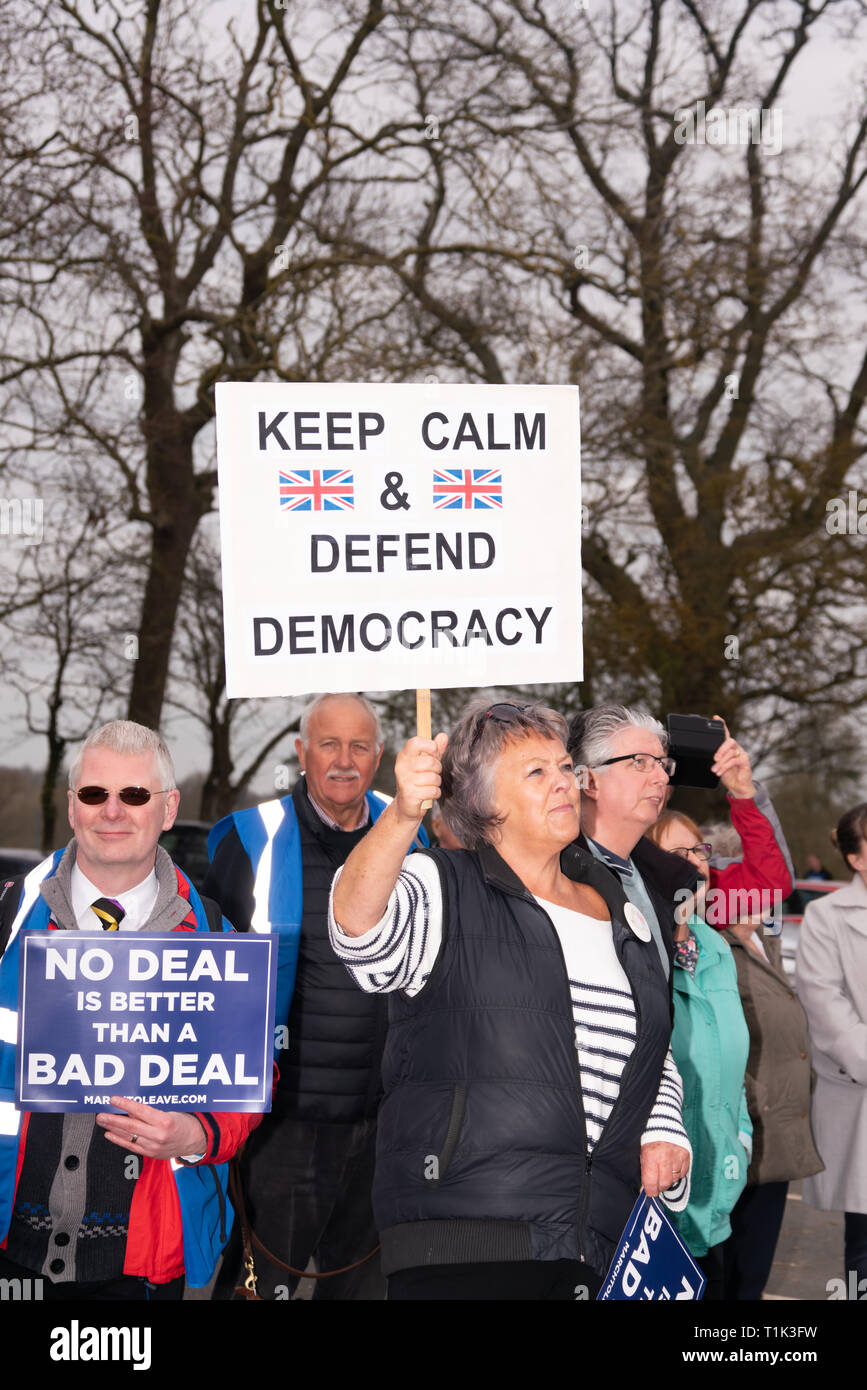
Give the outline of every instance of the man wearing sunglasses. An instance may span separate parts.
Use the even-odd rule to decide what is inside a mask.
[[[0,895],[0,1049],[0,1276],[42,1278],[43,1299],[169,1300],[182,1298],[185,1279],[194,1287],[208,1284],[227,1235],[226,1162],[261,1119],[261,1114],[210,1114],[162,1110],[128,1098],[111,1096],[112,1103],[125,1113],[22,1113],[15,1108],[11,1083],[16,1032],[18,944],[20,928],[82,932],[127,931],[150,933],[232,930],[212,901],[204,901],[158,843],[160,834],[175,822],[179,800],[170,754],[159,734],[130,721],[114,721],[91,734],[69,770],[68,812],[74,838],[21,879],[5,884]]]

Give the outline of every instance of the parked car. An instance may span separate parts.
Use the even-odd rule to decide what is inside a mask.
[[[160,843],[200,891],[209,864],[207,849],[207,838],[210,827],[207,823],[192,821],[176,821],[173,827],[161,835]],[[34,849],[18,848],[0,848],[0,889],[5,881],[26,873],[45,858],[45,853]]]
[[[159,842],[177,864],[187,875],[196,888],[200,891],[209,865],[207,849],[207,841],[210,825],[204,822],[177,820],[169,830],[163,832]]]
[[[782,952],[784,968],[789,975],[794,975],[795,958],[800,927],[806,904],[825,894],[846,886],[846,882],[811,878],[809,879],[795,879],[792,891],[782,904]]]
[[[26,873],[46,857],[43,852],[24,848],[0,848],[0,877],[3,881]]]

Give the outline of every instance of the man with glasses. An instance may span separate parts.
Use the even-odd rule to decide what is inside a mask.
[[[685,858],[681,867],[644,837],[667,803],[669,782],[675,763],[667,754],[667,732],[651,715],[613,704],[581,711],[572,720],[568,747],[582,783],[582,840],[620,878],[627,896],[647,921],[666,973],[670,977],[674,930],[674,908],[697,883],[696,869]],[[791,883],[784,840],[766,794],[753,781],[749,757],[726,730],[726,739],[717,751],[712,769],[728,792],[732,823],[750,850],[745,861],[711,862],[708,923],[721,929],[746,914],[746,895],[786,893]]]
[[[697,871],[687,862],[681,863],[644,838],[664,807],[669,780],[675,762],[667,755],[667,735],[662,725],[648,714],[614,704],[581,711],[570,723],[568,748],[581,783],[581,842],[619,878],[633,909],[631,924],[636,931],[651,933],[666,978],[670,980],[674,933],[674,908],[686,891],[693,892],[698,882]]]
[[[116,931],[153,933],[232,930],[213,902],[201,898],[158,843],[160,834],[174,823],[180,802],[170,755],[158,733],[128,721],[113,721],[91,734],[69,770],[68,815],[74,838],[21,879],[4,884],[0,897],[0,1090],[0,1277],[42,1277],[42,1299],[180,1300],[186,1275],[193,1286],[208,1284],[226,1237],[226,1162],[261,1119],[261,1114],[168,1112],[128,1098],[111,1096],[111,1103],[125,1113],[21,1113],[14,1105],[12,1082],[16,1033],[18,944],[21,928],[78,932]]]

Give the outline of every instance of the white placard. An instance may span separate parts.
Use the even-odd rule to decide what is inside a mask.
[[[298,695],[313,691],[384,690],[578,681],[582,678],[579,415],[577,387],[340,383],[282,384],[222,383],[216,389],[227,688],[230,697]]]

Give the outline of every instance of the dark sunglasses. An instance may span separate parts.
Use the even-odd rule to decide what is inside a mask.
[[[117,794],[121,802],[128,806],[141,807],[148,803],[152,795],[161,794],[173,789],[164,789],[154,792],[142,787],[133,786],[121,789]],[[82,803],[88,806],[96,806],[101,805],[108,801],[110,793],[107,789],[97,786],[87,786],[78,790],[75,794]]]
[[[479,715],[470,746],[471,751],[477,742],[488,720],[492,719],[496,722],[508,725],[519,723],[523,714],[530,706],[507,703],[500,703],[491,706]]]

